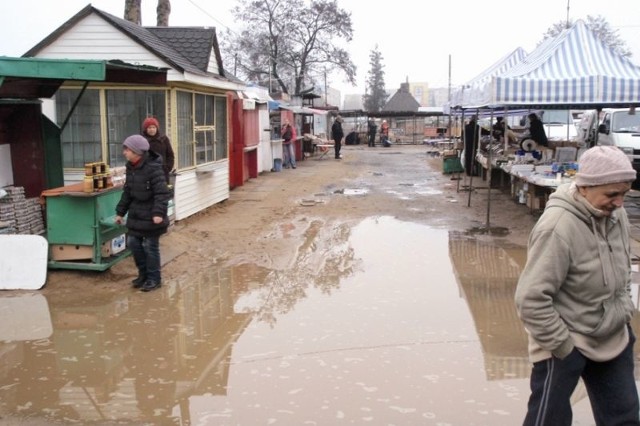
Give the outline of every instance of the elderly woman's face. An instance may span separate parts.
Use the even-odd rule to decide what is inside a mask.
[[[631,182],[623,182],[589,187],[579,187],[580,194],[585,197],[590,204],[597,209],[601,210],[607,217],[616,209],[623,206],[624,200],[624,196],[628,193],[631,188]]]

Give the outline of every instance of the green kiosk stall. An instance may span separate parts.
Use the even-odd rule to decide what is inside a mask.
[[[125,243],[126,228],[114,222],[116,205],[122,192],[122,187],[112,187],[93,192],[84,192],[82,183],[65,186],[61,142],[61,133],[73,113],[82,94],[90,82],[104,82],[122,85],[166,85],[166,69],[142,65],[134,65],[115,60],[80,60],[0,57],[0,129],[0,145],[5,146],[0,153],[2,164],[10,164],[0,175],[8,184],[24,187],[27,197],[40,197],[44,204],[46,228],[46,238],[49,245],[49,257],[47,267],[55,269],[71,269],[104,271],[130,254]],[[42,113],[41,99],[53,97],[61,85],[68,80],[84,82],[77,101],[59,127]]]

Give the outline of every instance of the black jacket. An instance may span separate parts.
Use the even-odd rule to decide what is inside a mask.
[[[341,123],[337,120],[333,122],[332,129],[332,137],[335,142],[340,142],[344,136],[344,134]]]
[[[175,155],[168,137],[164,135],[157,134],[153,137],[143,132],[143,136],[148,140],[150,146],[150,150],[158,154],[161,158],[166,179],[169,183],[169,174],[174,169],[175,163]]]
[[[539,145],[544,146],[548,146],[548,140],[544,128],[544,124],[539,120],[534,120],[530,122],[530,130],[529,128],[530,137]]]
[[[128,161],[126,165],[126,180],[121,198],[116,208],[117,215],[123,216],[128,213],[126,224],[129,234],[140,237],[157,236],[165,233],[169,224],[169,220],[167,214],[168,202],[171,196],[167,186],[160,156],[152,151],[148,151],[135,167]],[[153,224],[152,216],[160,216],[164,218],[162,224]]]

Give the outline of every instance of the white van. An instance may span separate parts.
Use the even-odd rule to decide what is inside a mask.
[[[599,145],[611,145],[616,146],[628,155],[633,164],[634,169],[640,171],[640,115],[636,114],[634,110],[627,108],[620,108],[618,109],[603,109],[598,120],[598,115],[596,110],[592,110],[584,113],[580,126],[579,138],[588,146],[592,146],[596,143]]]
[[[543,123],[547,139],[551,141],[572,141],[576,139],[577,135],[576,127],[574,121],[573,115],[571,110],[566,110],[560,109],[556,110],[552,109],[538,111],[538,115]]]

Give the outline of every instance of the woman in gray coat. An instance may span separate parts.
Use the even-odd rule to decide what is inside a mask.
[[[515,296],[518,313],[529,335],[529,357],[533,365],[530,382],[531,393],[524,425],[571,425],[572,417],[570,398],[580,378],[584,381],[597,425],[640,425],[638,396],[634,376],[633,346],[635,339],[629,323],[635,310],[630,296],[631,262],[629,223],[623,204],[624,195],[631,189],[636,173],[626,155],[614,146],[597,146],[586,151],[579,160],[579,169],[574,183],[562,185],[551,195],[544,212],[530,234],[526,265],[518,283]]]

